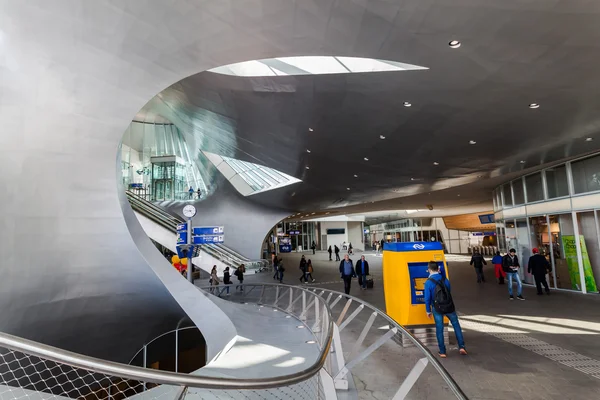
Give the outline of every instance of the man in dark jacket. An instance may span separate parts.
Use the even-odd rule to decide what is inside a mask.
[[[522,295],[522,285],[518,271],[520,267],[518,258],[516,254],[516,250],[513,248],[503,257],[502,266],[505,272],[508,279],[508,285],[509,299],[514,300],[512,285],[514,280],[516,280],[518,288],[517,299],[521,300],[525,300]]]
[[[352,261],[347,254],[343,257],[345,258],[340,263],[339,270],[341,277],[344,282],[344,289],[346,294],[349,294],[351,285],[352,278],[357,277],[353,266]]]
[[[358,260],[355,267],[355,271],[358,276],[359,284],[362,288],[364,290],[368,289],[367,288],[367,275],[369,275],[369,265],[367,261],[365,259],[364,255],[362,255],[360,260]]]
[[[340,255],[339,257],[340,250],[338,246],[336,245],[334,245],[334,253],[335,251],[336,260],[334,261],[340,261]]]
[[[470,265],[474,265],[477,277],[477,283],[485,282],[485,278],[483,272],[483,265],[487,265],[487,263],[482,255],[477,251],[475,251],[470,262]]]
[[[536,248],[532,249],[533,254],[530,258],[528,264],[528,272],[534,276],[535,281],[538,295],[543,295],[542,286],[543,284],[546,294],[550,294],[549,286],[546,280],[546,274],[551,271],[551,267],[549,263],[545,257],[539,254],[539,250]]]

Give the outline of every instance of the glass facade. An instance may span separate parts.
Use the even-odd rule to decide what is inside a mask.
[[[158,124],[137,122],[133,121],[123,135],[121,146],[121,159],[122,181],[125,188],[150,201],[197,199],[199,189],[201,195],[206,196],[209,190],[207,182],[210,182],[204,163],[199,158],[191,159],[185,139],[179,130],[173,124]],[[194,190],[190,193],[190,188]]]
[[[547,277],[550,286],[556,289],[574,290],[589,293],[598,293],[596,279],[600,279],[600,220],[598,215],[600,210],[600,155],[595,155],[542,170],[498,187],[493,192],[496,215],[496,226],[499,248],[504,252],[511,248],[516,248],[522,267],[520,273],[524,282],[534,284],[534,277],[527,273],[528,261],[535,247],[547,259],[552,268]],[[552,200],[571,197],[569,202]],[[516,209],[522,203],[526,206]]]

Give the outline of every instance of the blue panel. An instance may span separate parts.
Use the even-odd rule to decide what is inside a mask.
[[[222,243],[224,242],[224,236],[222,235],[201,235],[199,236],[193,236],[193,244],[199,245],[203,244]]]
[[[416,305],[421,304],[425,304],[424,295],[424,286],[425,282],[429,276],[428,267],[428,262],[417,262],[413,263],[409,263],[408,265],[411,289],[411,304]],[[443,262],[439,261],[437,263],[439,267],[442,274],[445,275],[444,266]]]
[[[187,232],[181,232],[181,231],[177,233],[177,244],[179,245],[183,244],[187,244]]]
[[[187,223],[177,224],[177,232],[187,232]]]
[[[222,226],[209,226],[205,227],[193,227],[193,234],[196,235],[222,235],[224,232],[224,227]]]
[[[291,245],[287,245],[281,244],[280,243],[279,248],[280,253],[289,253],[293,250],[292,249]]]
[[[384,251],[402,252],[425,251],[439,250],[443,250],[443,245],[439,242],[393,242],[389,243],[384,243]]]

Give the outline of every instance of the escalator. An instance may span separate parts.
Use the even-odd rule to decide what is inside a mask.
[[[176,253],[176,245],[177,225],[183,223],[184,220],[170,214],[160,207],[146,200],[130,191],[126,191],[127,198],[140,222],[145,231],[152,240],[173,252]],[[217,265],[219,270],[229,267],[233,269],[237,268],[240,264],[244,264],[247,271],[259,272],[268,268],[269,262],[266,260],[251,260],[241,255],[223,244],[207,244],[201,246],[201,255],[193,260],[195,266],[209,273],[213,265]]]

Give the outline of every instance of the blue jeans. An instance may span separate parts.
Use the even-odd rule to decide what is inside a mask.
[[[436,327],[436,335],[440,354],[446,354],[446,348],[444,342],[444,338],[443,333],[444,325],[443,321],[444,315],[433,311],[433,314]],[[464,338],[463,335],[456,312],[445,314],[445,315],[450,321],[454,330],[458,344],[458,348],[465,348]]]
[[[367,287],[367,275],[363,274],[362,273],[361,279],[362,283],[362,287],[365,288]]]
[[[518,289],[517,292],[517,296],[521,296],[522,294],[522,283],[519,276],[518,272],[508,272],[506,273],[508,280],[508,291],[510,296],[514,295],[513,294],[513,279],[516,280]]]

